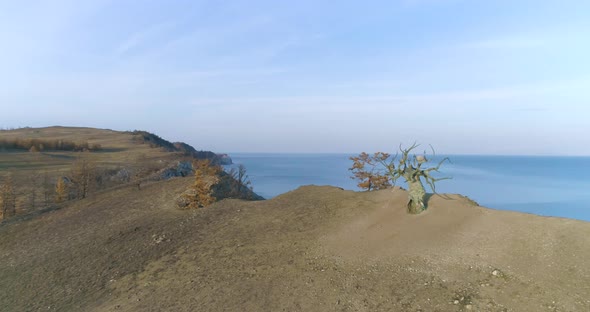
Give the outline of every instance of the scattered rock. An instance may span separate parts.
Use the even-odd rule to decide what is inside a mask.
[[[111,177],[111,180],[114,181],[122,182],[126,183],[130,181],[131,179],[131,173],[129,169],[125,168],[124,168],[120,170],[115,174],[115,175]]]
[[[458,196],[468,201],[471,205],[476,206],[480,206],[479,203],[478,203],[474,200],[466,196],[458,194],[460,195]]]
[[[184,192],[175,199],[175,203],[178,208],[181,209],[187,209],[191,203],[190,198],[195,197],[196,195],[196,191],[192,188]]]
[[[164,241],[166,237],[166,235],[161,235],[156,237],[155,233],[152,237],[153,237],[154,243],[158,244]]]

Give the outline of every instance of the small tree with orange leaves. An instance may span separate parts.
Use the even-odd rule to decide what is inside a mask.
[[[379,152],[370,155],[364,152],[358,156],[348,158],[353,161],[353,165],[349,169],[354,175],[350,178],[359,180],[358,187],[362,189],[366,189],[367,191],[385,189],[391,186],[390,179],[382,169],[377,169],[377,165],[381,164],[390,158],[390,154]]]
[[[55,189],[55,201],[56,203],[60,203],[68,199],[69,195],[69,188],[65,181],[63,177],[59,177],[56,184]]]
[[[220,174],[222,170],[220,166],[211,164],[210,160],[207,159],[203,160],[196,160],[193,164],[195,175],[195,182],[193,185],[191,194],[183,194],[183,196],[188,202],[188,208],[199,208],[207,206],[213,203],[217,200],[213,194],[213,188],[220,180]]]

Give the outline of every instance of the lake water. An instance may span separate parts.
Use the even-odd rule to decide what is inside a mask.
[[[590,221],[590,157],[540,157],[518,156],[473,156],[455,155],[450,157],[452,163],[445,163],[440,170],[443,175],[452,177],[452,179],[437,182],[437,193],[457,193],[465,195],[473,199],[484,207],[532,213],[542,215],[572,218]],[[231,156],[235,164],[245,164],[255,192],[266,198],[270,198],[295,189],[303,185],[331,185],[350,190],[359,190],[348,169],[352,165],[348,154],[274,154],[234,153]],[[405,187],[400,178],[398,184]]]

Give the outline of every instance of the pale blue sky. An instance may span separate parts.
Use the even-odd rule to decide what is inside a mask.
[[[0,126],[80,125],[121,130],[146,129],[171,140],[183,140],[197,148],[223,152],[330,152],[391,151],[401,142],[432,143],[441,153],[490,154],[553,154],[590,155],[590,1],[446,0],[334,1],[163,1],[85,0],[18,1],[0,0]]]

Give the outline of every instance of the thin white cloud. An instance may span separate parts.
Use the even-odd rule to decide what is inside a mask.
[[[116,54],[120,56],[125,54],[129,51],[143,44],[151,39],[166,32],[174,26],[174,22],[163,22],[151,26],[141,31],[135,33],[120,43],[116,49]]]
[[[527,29],[516,30],[511,33],[498,34],[494,36],[476,39],[458,44],[460,48],[481,49],[523,49],[546,48],[559,48],[563,46],[570,46],[575,45],[583,48],[587,48],[587,25],[580,25],[577,23],[573,22],[571,23],[564,23],[556,25],[547,26],[543,28]]]
[[[405,6],[418,6],[431,5],[452,4],[463,1],[465,0],[401,0],[401,4]]]
[[[197,47],[202,50],[213,46],[229,42],[241,36],[249,35],[254,32],[265,27],[270,27],[273,20],[265,16],[256,16],[254,17],[248,17],[225,24],[207,25],[202,25],[185,34],[173,37],[166,43],[154,52],[158,54],[165,54],[166,52],[175,51],[182,49]]]
[[[322,96],[300,96],[266,97],[210,98],[195,99],[193,102],[224,103],[240,105],[241,104],[251,104],[255,103],[266,104],[280,103],[287,104],[303,104],[308,103],[313,105],[324,103],[338,103],[342,104],[353,103],[406,103],[408,102],[425,104],[430,102],[435,103],[458,102],[476,102],[481,101],[515,99],[522,97],[537,96],[549,93],[559,88],[562,88],[568,84],[573,82],[571,81],[556,83],[544,83],[498,88],[466,90],[462,90],[439,92],[425,92],[421,94],[407,94],[375,96],[344,96],[338,95],[332,96],[328,95]]]
[[[525,36],[512,36],[510,37],[506,37],[494,38],[479,40],[474,41],[461,44],[460,43],[460,47],[466,48],[481,49],[515,49],[538,48],[545,46],[550,44],[550,38],[533,37]]]
[[[219,98],[194,98],[186,103],[197,109],[212,109],[216,111],[233,112],[237,116],[253,111],[261,112],[260,116],[289,119],[295,118],[314,119],[331,119],[352,121],[358,118],[381,120],[385,119],[389,116],[402,116],[410,111],[428,113],[431,119],[454,114],[458,112],[464,116],[471,116],[476,119],[487,113],[508,112],[523,113],[555,111],[583,112],[586,107],[578,102],[561,103],[557,107],[554,100],[547,100],[547,98],[570,92],[590,83],[590,78],[557,82],[545,82],[533,84],[490,89],[459,90],[444,92],[426,92],[422,94],[408,94],[373,96],[345,96],[341,95],[309,96],[251,97]],[[398,118],[397,124],[409,126],[406,121]]]

